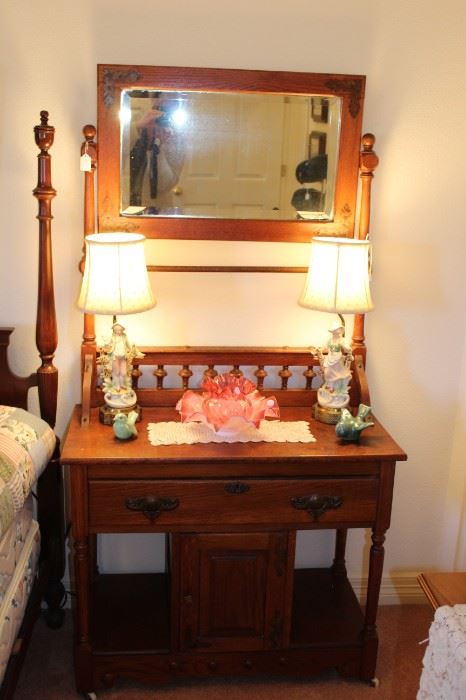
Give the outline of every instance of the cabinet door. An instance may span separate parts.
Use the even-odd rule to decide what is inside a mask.
[[[282,647],[288,626],[284,622],[289,594],[290,558],[286,532],[265,533],[211,534],[179,535],[180,545],[177,549],[180,555],[179,602],[178,610],[180,645],[181,650],[196,649],[200,651],[255,650]]]

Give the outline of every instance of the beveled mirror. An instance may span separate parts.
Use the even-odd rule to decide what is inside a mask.
[[[275,241],[307,241],[318,232],[328,235],[353,235],[356,203],[360,140],[365,78],[360,76],[239,70],[110,65],[99,65],[98,70],[98,230],[139,231],[152,238]]]

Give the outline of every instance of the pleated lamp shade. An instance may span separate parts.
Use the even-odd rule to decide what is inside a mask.
[[[77,304],[82,311],[93,314],[125,315],[144,311],[153,307],[156,303],[149,281],[145,259],[144,246],[145,237],[141,234],[127,233],[98,233],[86,236],[86,253],[85,268],[80,292]]]
[[[342,314],[349,313],[362,314],[372,310],[374,306],[371,297],[369,279],[370,245],[369,241],[348,238],[314,237],[311,241],[309,268],[304,288],[298,303],[311,309]]]

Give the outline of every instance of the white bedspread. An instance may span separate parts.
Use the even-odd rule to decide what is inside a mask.
[[[417,700],[466,700],[466,605],[455,605],[454,607],[442,606],[437,609],[429,633],[429,643],[423,659],[423,666]]]

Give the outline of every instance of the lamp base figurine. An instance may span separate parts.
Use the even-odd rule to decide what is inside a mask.
[[[323,383],[317,392],[317,403],[314,408],[314,417],[321,422],[336,424],[340,418],[342,409],[346,408],[350,402],[349,391],[349,386],[352,374],[350,368],[353,357],[351,349],[345,342],[344,333],[344,322],[336,320],[329,329],[331,335],[324,348],[316,350],[320,365]]]
[[[113,425],[113,421],[118,412],[127,415],[132,411],[136,411],[138,420],[140,420],[140,408],[137,404],[137,396],[132,387],[132,379],[133,361],[145,357],[134,344],[130,344],[123,325],[115,321],[112,327],[112,338],[101,347],[100,354],[98,361],[101,367],[101,378],[104,395],[105,405],[99,408],[99,418],[104,424]]]

